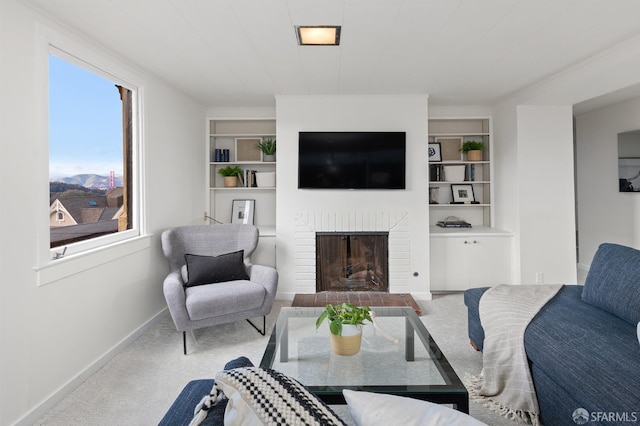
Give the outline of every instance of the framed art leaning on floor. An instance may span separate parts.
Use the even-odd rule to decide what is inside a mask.
[[[232,205],[232,212],[231,223],[238,224],[249,224],[253,225],[254,223],[255,200],[233,200]]]

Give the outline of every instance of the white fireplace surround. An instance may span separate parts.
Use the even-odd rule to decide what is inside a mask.
[[[340,212],[318,211],[316,212],[297,212],[294,217],[295,279],[295,287],[298,293],[316,293],[316,232],[389,232],[388,243],[389,293],[403,293],[409,291],[409,282],[411,274],[409,226],[409,212],[389,212],[385,211],[365,212],[360,211]]]

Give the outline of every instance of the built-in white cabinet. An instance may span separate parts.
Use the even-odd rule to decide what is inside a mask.
[[[494,204],[492,186],[494,181],[493,170],[491,122],[489,118],[432,118],[428,120],[429,165],[430,277],[430,291],[462,291],[472,287],[487,286],[511,282],[511,234],[494,228],[493,217]],[[458,218],[470,224],[472,228],[443,228],[435,225],[439,222],[452,217]],[[482,142],[483,148],[479,157],[473,158],[460,150],[466,142]]]
[[[430,241],[430,273],[431,291],[462,291],[470,288],[510,283],[511,277],[511,234],[489,229],[484,229],[480,232],[455,232],[443,233],[432,230]]]
[[[252,257],[253,263],[275,266],[276,187],[275,183],[276,161],[266,158],[257,147],[258,143],[267,139],[276,139],[276,119],[247,119],[209,118],[207,122],[208,131],[207,152],[207,205],[209,209],[205,214],[209,223],[232,223],[232,208],[234,200],[255,200],[253,223],[260,229],[260,242]],[[241,170],[240,177],[235,179],[232,184],[226,183],[219,170],[228,167],[237,167]]]

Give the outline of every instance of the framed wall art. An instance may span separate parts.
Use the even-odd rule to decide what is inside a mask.
[[[428,154],[429,162],[441,162],[442,160],[441,149],[441,144],[439,143],[429,143],[428,146]]]
[[[473,185],[469,184],[452,184],[451,187],[452,195],[452,199],[454,203],[475,203],[474,191],[473,190]]]

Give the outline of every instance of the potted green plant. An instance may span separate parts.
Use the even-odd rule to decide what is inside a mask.
[[[232,166],[231,165],[218,169],[218,173],[224,177],[224,187],[237,187],[238,176],[242,174],[242,169],[237,166]]]
[[[263,161],[267,162],[271,162],[275,161],[276,147],[276,140],[273,138],[263,138],[255,147],[262,152],[263,156]]]
[[[462,145],[459,151],[467,154],[468,161],[482,161],[482,151],[484,147],[484,142],[478,141],[470,140],[472,141],[465,141]]]
[[[316,321],[316,328],[317,330],[326,318],[329,323],[330,334],[332,350],[338,355],[342,355],[346,356],[358,353],[360,349],[362,333],[362,327],[366,321],[373,323],[369,307],[365,306],[359,307],[346,302],[338,305],[328,304],[323,312],[318,317]]]

